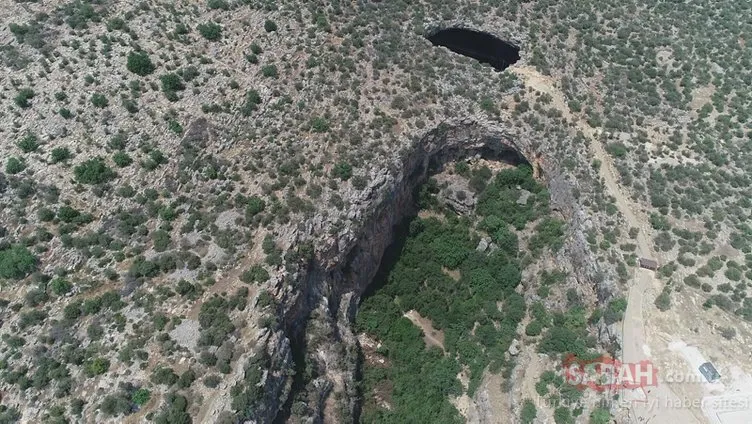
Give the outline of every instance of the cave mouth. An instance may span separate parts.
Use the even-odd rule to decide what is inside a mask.
[[[456,53],[478,60],[479,62],[488,64],[498,71],[502,71],[513,64],[517,62],[520,58],[519,52],[520,48],[513,44],[500,39],[490,34],[483,32],[462,28],[453,27],[437,31],[427,36],[427,39],[436,46],[444,46]]]

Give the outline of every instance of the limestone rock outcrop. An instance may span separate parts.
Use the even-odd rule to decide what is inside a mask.
[[[358,415],[358,403],[355,395],[358,342],[350,329],[360,298],[377,272],[385,251],[393,240],[395,229],[403,218],[415,212],[414,192],[438,165],[473,155],[479,155],[496,159],[524,158],[533,165],[550,193],[552,206],[569,224],[563,254],[556,255],[561,267],[568,270],[580,284],[590,284],[602,299],[610,298],[614,280],[601,271],[587,243],[585,234],[592,224],[583,208],[572,193],[578,182],[564,173],[546,144],[522,134],[516,134],[493,123],[470,119],[444,123],[417,140],[388,166],[373,171],[370,185],[355,199],[348,214],[353,219],[335,234],[324,234],[314,243],[318,247],[315,257],[291,273],[277,276],[275,282],[278,297],[281,301],[278,312],[281,325],[272,339],[278,342],[269,349],[271,355],[281,355],[282,367],[294,369],[289,349],[318,349],[322,351],[319,367],[325,370],[317,379],[328,379],[333,385],[317,381],[316,386],[327,390],[319,396],[312,419],[317,422],[323,418],[324,398],[330,391],[338,392],[345,405],[341,405],[354,417]],[[327,326],[332,330],[325,346],[310,346],[315,337],[308,320],[316,310],[316,327]],[[268,411],[282,408],[288,393],[283,390],[271,390],[262,402]],[[303,224],[294,236],[299,243],[318,234],[317,227],[322,222],[315,219]],[[280,372],[275,388],[290,387],[283,379],[293,379]],[[259,418],[259,422],[269,422],[270,414]],[[282,339],[289,340],[290,344],[280,343]]]

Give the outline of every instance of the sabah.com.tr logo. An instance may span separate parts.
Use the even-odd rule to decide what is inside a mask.
[[[564,376],[566,381],[581,390],[589,388],[601,392],[616,392],[622,389],[632,389],[656,386],[658,382],[657,369],[650,361],[643,361],[636,363],[623,363],[607,355],[603,355],[592,359],[581,359],[572,354],[567,354],[563,360]]]

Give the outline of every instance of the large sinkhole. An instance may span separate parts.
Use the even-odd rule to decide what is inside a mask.
[[[515,63],[520,59],[519,51],[521,49],[515,45],[500,39],[488,33],[461,28],[449,28],[437,31],[427,36],[427,39],[437,46],[444,46],[456,53],[478,60],[479,62],[489,64],[497,71],[501,71]]]
[[[535,178],[532,166],[517,152],[506,149],[501,152],[481,151],[467,159],[431,161],[428,171],[429,179],[416,187],[417,214],[408,215],[394,231],[394,242],[386,249],[376,276],[361,299],[354,325],[361,348],[361,400],[360,423],[391,422],[439,423],[462,422],[468,419],[452,402],[464,394],[473,398],[488,373],[509,377],[516,364],[512,346],[518,342],[517,328],[526,315],[526,301],[518,289],[522,282],[522,271],[545,251],[561,244],[563,223],[552,216],[547,189]]]

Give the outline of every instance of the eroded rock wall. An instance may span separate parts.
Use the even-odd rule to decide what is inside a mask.
[[[561,267],[570,271],[579,284],[593,284],[600,298],[609,298],[613,289],[611,279],[601,273],[585,239],[585,232],[593,225],[572,192],[578,183],[563,173],[551,148],[540,141],[509,132],[496,124],[475,120],[464,120],[442,124],[415,142],[390,165],[376,171],[370,185],[353,204],[349,213],[350,223],[336,234],[317,241],[316,257],[298,272],[278,277],[276,286],[281,300],[279,337],[289,339],[293,348],[305,349],[314,357],[321,371],[313,386],[325,388],[315,399],[309,399],[312,422],[321,422],[325,414],[335,413],[327,409],[325,399],[331,390],[340,400],[339,411],[345,411],[345,422],[355,419],[359,411],[356,386],[358,344],[351,327],[360,297],[373,279],[380,265],[383,254],[393,240],[396,226],[407,216],[415,212],[414,192],[427,179],[430,166],[477,154],[502,156],[519,152],[531,164],[550,192],[552,206],[569,224],[563,254],[557,256]],[[280,390],[269,393],[264,402],[268,411],[282,408],[289,391]],[[301,227],[298,237],[301,241],[315,231],[310,224]],[[316,331],[312,330],[309,319],[316,310]],[[325,340],[318,336],[324,326],[330,329]],[[287,379],[293,377],[280,372],[272,378]],[[290,387],[280,381],[271,386],[280,388]],[[269,422],[270,415],[259,417],[261,422]],[[287,357],[284,361],[291,361],[290,354],[279,352]],[[291,370],[295,364],[286,363]]]

